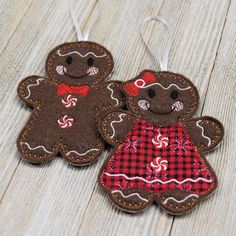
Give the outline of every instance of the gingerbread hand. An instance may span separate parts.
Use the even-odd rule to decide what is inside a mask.
[[[20,98],[21,99],[28,104],[33,107],[38,105],[42,100],[45,96],[42,96],[48,92],[48,83],[49,83],[47,79],[37,76],[30,76],[21,81],[19,85],[18,86],[18,94]]]
[[[193,142],[198,148],[201,152],[206,152],[214,148],[222,141],[224,134],[224,129],[221,123],[217,120],[211,117],[205,116],[206,117],[202,117],[194,119],[193,119],[185,123],[184,125]]]
[[[102,119],[100,120],[99,129],[102,136],[108,143],[112,145],[117,147],[118,146],[122,143],[127,134],[132,128],[134,124],[135,121],[133,117],[132,117],[130,113],[123,111],[114,111]]]
[[[98,103],[98,108],[100,111],[105,111],[116,108],[117,109],[122,107],[125,105],[124,98],[121,93],[120,90],[120,88],[121,82],[117,81],[113,81],[111,82],[107,82],[103,84],[96,85],[96,100],[100,100],[100,103]]]

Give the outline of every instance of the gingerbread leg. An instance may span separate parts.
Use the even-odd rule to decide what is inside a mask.
[[[58,149],[57,144],[59,139],[56,132],[52,132],[52,130],[47,127],[45,127],[45,123],[43,122],[35,121],[34,117],[31,117],[30,119],[19,135],[17,142],[17,146],[19,151],[20,152],[22,157],[28,161],[33,163],[38,164],[44,163],[52,159],[57,155],[58,151]]]
[[[128,188],[130,189],[117,190],[113,190],[109,191],[109,196],[112,201],[117,207],[122,209],[123,210],[128,212],[133,213],[143,210],[151,205],[154,199],[154,195],[146,190],[139,188],[141,189]]]
[[[63,156],[70,164],[78,166],[81,166],[90,164],[96,161],[102,153],[104,149],[104,144],[100,137],[95,136],[95,134],[90,133],[88,141],[85,137],[81,137],[81,134],[78,132],[74,132],[72,136],[68,135],[64,135],[62,139],[61,152]]]
[[[157,198],[157,201],[161,207],[165,209],[168,213],[175,215],[179,215],[184,214],[190,211],[200,202],[199,197],[199,195],[188,192],[181,190],[174,190],[172,191],[170,190],[159,194]]]

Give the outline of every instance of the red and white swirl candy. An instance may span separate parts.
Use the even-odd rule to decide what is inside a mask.
[[[59,127],[64,128],[68,128],[72,126],[74,122],[74,120],[71,116],[67,115],[63,115],[65,116],[62,116],[57,120]]]
[[[168,146],[169,140],[169,138],[168,137],[163,135],[160,133],[158,135],[154,136],[153,140],[152,138],[152,143],[154,144],[156,148],[162,148]]]
[[[157,172],[164,171],[167,169],[168,165],[168,161],[165,159],[160,158],[162,157],[158,157],[154,159],[153,162],[150,163],[152,168]]]
[[[76,97],[71,95],[68,95],[66,96],[61,100],[63,104],[66,108],[68,108],[76,106],[77,101],[78,101]]]

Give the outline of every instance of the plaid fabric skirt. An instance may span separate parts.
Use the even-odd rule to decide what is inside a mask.
[[[216,183],[215,177],[204,160],[199,153],[196,146],[192,142],[181,124],[176,124],[164,127],[153,125],[143,120],[137,120],[134,126],[127,136],[124,141],[106,164],[100,176],[100,183],[106,188],[112,190],[120,190],[130,188],[143,188],[151,192],[164,192],[168,190],[183,190],[200,195],[204,194],[212,190]]]

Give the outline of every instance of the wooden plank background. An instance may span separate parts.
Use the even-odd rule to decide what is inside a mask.
[[[127,80],[132,78],[144,69],[158,70],[158,65],[149,55],[140,38],[140,28],[146,17],[152,15],[161,15],[168,21],[173,35],[173,45],[170,52],[169,69],[187,76],[196,84],[202,97],[198,114],[215,116],[223,122],[226,132],[223,144],[219,148],[207,155],[208,160],[215,170],[219,180],[219,190],[190,214],[180,217],[171,217],[154,205],[143,213],[132,215],[124,213],[114,207],[96,182],[99,169],[109,153],[105,152],[98,162],[88,167],[77,168],[69,165],[59,157],[50,163],[42,166],[34,166],[22,160],[16,149],[16,137],[30,115],[30,110],[17,98],[16,89],[18,82],[26,76],[32,74],[45,75],[44,65],[47,54],[53,47],[66,41],[76,41],[76,36],[69,11],[69,0],[0,0],[0,79],[1,83],[0,94],[0,235],[123,235],[175,235],[235,235],[236,229],[236,157],[235,152],[236,138],[236,82],[236,0],[103,0],[101,17],[91,32],[90,39],[107,47],[113,54],[115,61],[115,69],[112,79]],[[75,9],[82,28],[86,29],[91,25],[99,9],[99,3],[95,0],[77,0]],[[155,53],[162,53],[165,45],[165,35],[163,29],[157,24],[150,23],[145,31],[145,35]]]

